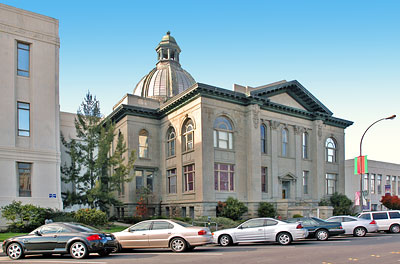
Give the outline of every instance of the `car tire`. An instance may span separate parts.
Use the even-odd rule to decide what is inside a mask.
[[[277,242],[281,245],[288,245],[292,242],[292,238],[290,234],[286,232],[281,232],[283,233],[279,233],[277,237]]]
[[[392,233],[399,233],[400,231],[400,226],[398,224],[394,224],[392,225],[391,225],[389,230],[391,234]]]
[[[19,243],[11,243],[7,248],[6,253],[11,259],[15,260],[19,259],[24,258],[24,251],[22,247]]]
[[[178,253],[183,252],[187,249],[187,242],[182,238],[175,238],[171,240],[170,245],[171,250]]]
[[[218,242],[220,245],[224,247],[232,245],[232,239],[230,235],[224,234],[219,237]]]
[[[362,227],[356,227],[353,232],[353,236],[358,237],[363,237],[365,236],[367,232],[366,228]]]
[[[317,231],[315,235],[316,239],[320,241],[324,241],[328,239],[329,238],[329,234],[327,230],[323,229],[321,229]]]
[[[71,256],[76,259],[81,259],[86,258],[89,254],[87,247],[83,242],[77,241],[72,244],[69,251]]]

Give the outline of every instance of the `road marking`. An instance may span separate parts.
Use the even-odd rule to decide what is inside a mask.
[[[109,262],[96,262],[90,261],[82,262],[78,262],[74,260],[68,261],[64,261],[56,260],[58,261],[37,260],[24,260],[22,261],[18,261],[18,263],[68,263],[81,264],[85,263],[96,264],[106,264]],[[0,262],[5,263],[15,263],[15,261],[2,261],[4,260],[0,261]]]
[[[340,240],[336,241],[329,241],[326,243],[347,243],[352,242],[347,240],[339,241]]]

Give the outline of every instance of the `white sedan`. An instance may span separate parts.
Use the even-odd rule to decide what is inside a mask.
[[[351,216],[347,216],[343,215],[345,216],[334,216],[327,219],[326,221],[333,222],[341,222],[342,226],[345,231],[345,234],[351,234],[358,237],[362,237],[366,235],[366,233],[371,232],[377,232],[378,228],[377,223],[373,220],[367,220]]]
[[[213,237],[214,243],[218,243],[222,246],[228,246],[233,244],[251,242],[261,242],[266,241],[277,242],[282,245],[287,245],[296,240],[303,239],[308,236],[308,231],[299,223],[290,223],[270,218],[255,218],[247,221],[235,228],[220,230],[213,233]]]

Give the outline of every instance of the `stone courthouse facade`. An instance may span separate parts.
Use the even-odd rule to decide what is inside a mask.
[[[215,216],[217,203],[231,196],[243,201],[249,208],[249,214],[254,215],[261,201],[274,202],[280,215],[285,216],[300,213],[304,215],[315,214],[320,200],[336,192],[345,193],[344,131],[352,122],[334,117],[331,111],[326,107],[297,81],[284,81],[253,88],[234,84],[234,91],[196,82],[190,74],[181,68],[179,55],[181,50],[169,31],[156,48],[158,59],[156,67],[140,80],[132,94],[126,94],[107,117],[116,122],[118,131],[125,136],[129,150],[136,150],[137,157],[132,182],[126,183],[119,195],[125,206],[116,209],[118,215],[132,215],[137,205],[138,191],[145,185],[152,191],[149,200],[150,213],[161,213],[168,216]]]

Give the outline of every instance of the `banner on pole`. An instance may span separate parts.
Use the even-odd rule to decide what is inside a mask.
[[[368,166],[367,155],[363,156],[360,156],[355,158],[354,161],[354,173],[355,175],[360,174],[364,174],[368,173]]]
[[[356,205],[360,205],[360,191],[356,191],[358,192],[355,192],[355,200],[354,204]]]

